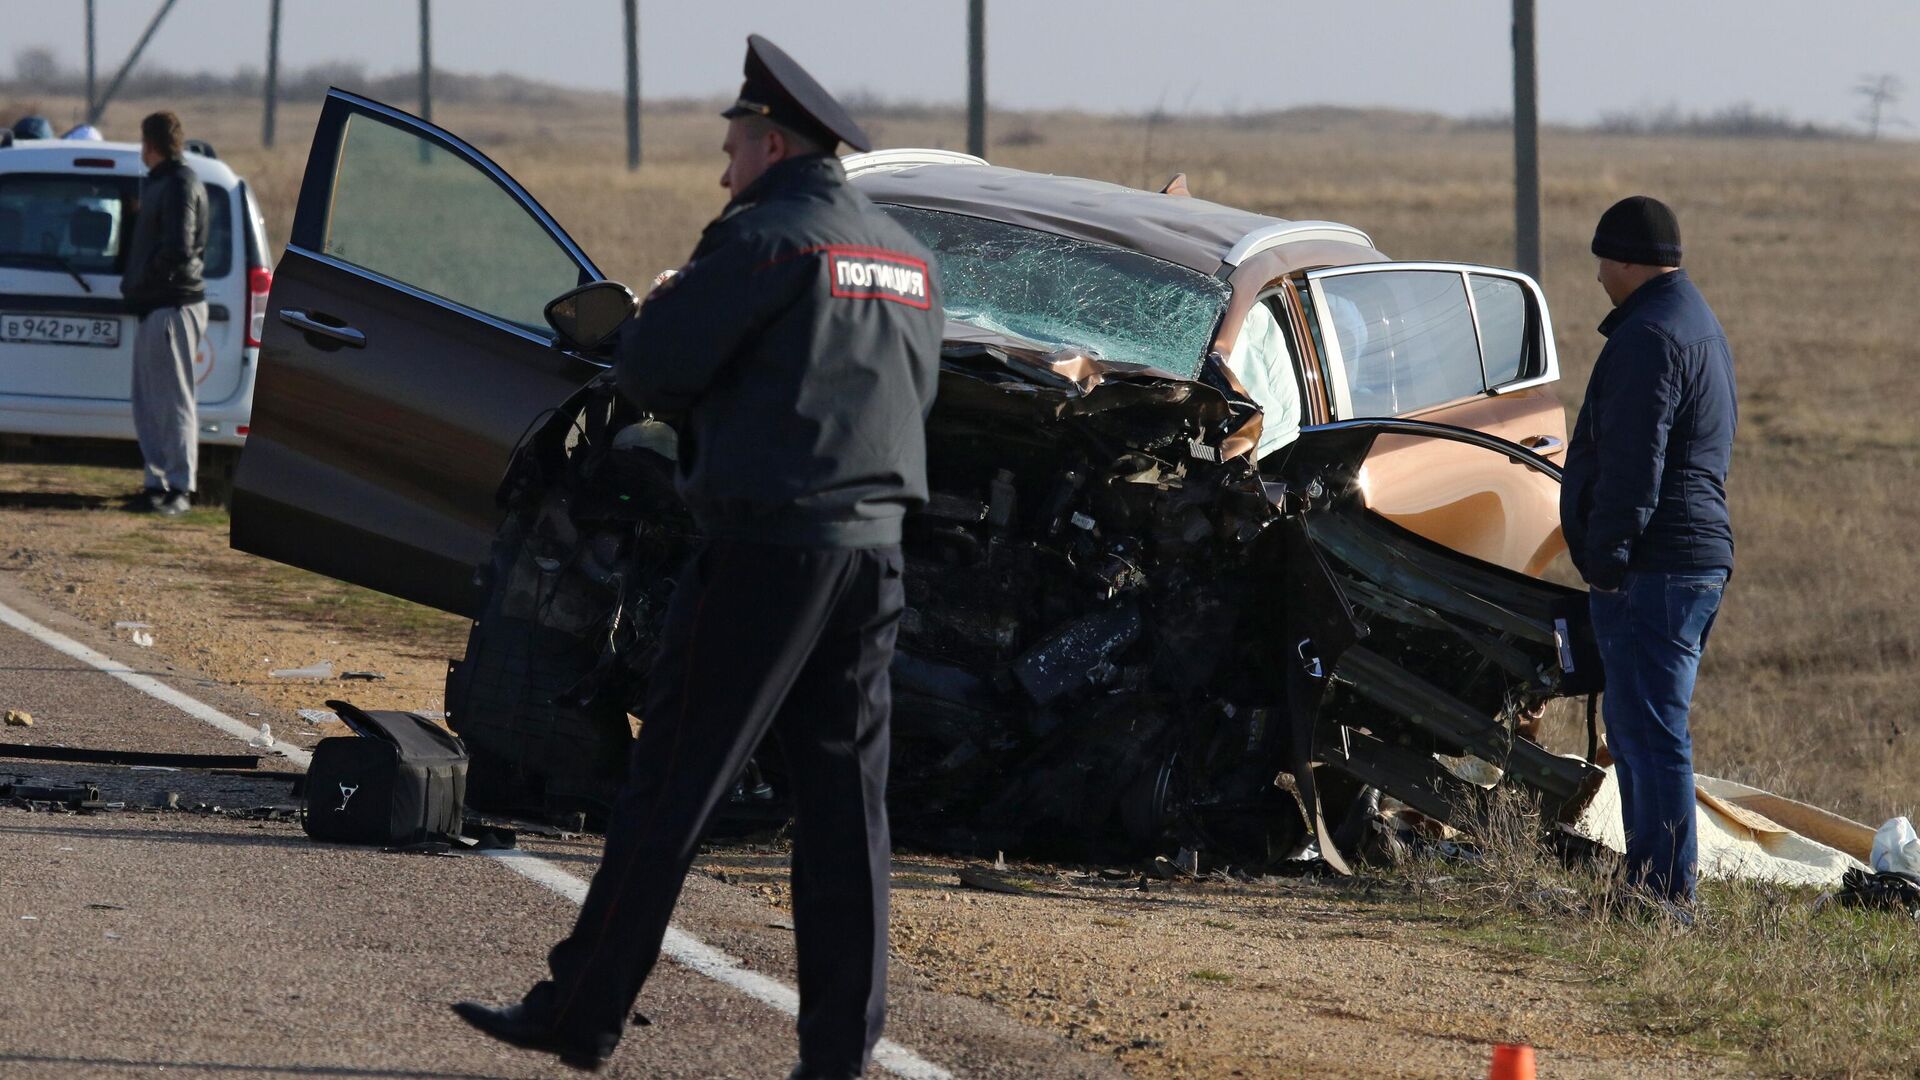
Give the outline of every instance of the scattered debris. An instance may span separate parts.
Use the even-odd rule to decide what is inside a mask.
[[[311,708],[302,708],[297,711],[297,716],[305,722],[316,725],[334,722],[339,722],[340,718],[336,713],[330,710]]]
[[[90,783],[58,785],[46,783],[36,783],[25,777],[16,777],[12,783],[0,784],[0,801],[18,808],[36,811],[90,812],[113,808],[119,805],[102,801],[97,787]]]
[[[44,746],[26,744],[0,743],[0,758],[6,758],[124,766],[256,770],[261,758],[253,754],[211,754],[138,751],[83,747]]]
[[[384,674],[370,671],[347,671],[340,674],[339,679],[344,680],[352,680],[371,681],[384,680],[388,677]]]
[[[1839,907],[1900,912],[1920,922],[1920,876],[1897,871],[1875,873],[1856,868],[1845,871],[1839,892],[1821,898],[1820,907],[1834,901]]]
[[[795,931],[795,924],[789,919],[776,919],[765,924],[769,928],[790,931]]]
[[[31,713],[21,710],[8,710],[5,715],[5,722],[6,726],[25,727],[31,727],[34,721]]]
[[[1011,895],[1029,895],[1034,891],[1031,885],[1008,878],[997,876],[981,870],[961,869],[957,874],[959,884],[965,887]]]
[[[89,909],[95,910],[116,911],[123,911],[128,910],[127,906],[101,902],[90,902],[85,906]]]
[[[304,667],[296,668],[274,669],[269,672],[270,676],[276,678],[302,678],[323,679],[330,678],[333,674],[333,667],[332,662],[323,660]]]
[[[274,742],[270,724],[266,722],[262,722],[256,735],[248,740],[248,746],[258,748],[271,748]]]
[[[131,636],[131,641],[137,646],[144,648],[149,648],[153,646],[154,642],[154,637],[149,633],[139,630],[134,630]]]
[[[142,621],[120,620],[113,623],[113,629],[142,630],[151,628],[151,624]]]
[[[1900,816],[1887,821],[1876,832],[1870,854],[1870,865],[1877,872],[1902,872],[1908,874],[1920,874],[1920,838],[1908,817]]]

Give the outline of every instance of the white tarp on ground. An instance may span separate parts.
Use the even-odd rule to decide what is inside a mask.
[[[1696,775],[1699,798],[1696,802],[1699,871],[1703,878],[1760,880],[1792,885],[1836,887],[1847,869],[1861,867],[1874,839],[1871,827],[1735,782]],[[1614,770],[1608,766],[1602,787],[1572,825],[1572,831],[1622,853],[1625,845],[1619,790]]]

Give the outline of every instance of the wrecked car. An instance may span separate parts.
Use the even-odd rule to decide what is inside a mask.
[[[1249,865],[1316,851],[1338,867],[1355,848],[1380,792],[1440,820],[1475,798],[1473,758],[1537,793],[1550,815],[1577,810],[1602,773],[1532,742],[1524,722],[1550,700],[1599,688],[1584,595],[1539,576],[1558,551],[1556,464],[1565,433],[1547,305],[1530,278],[1491,267],[1390,261],[1362,231],[1338,223],[1283,221],[1176,194],[1006,169],[951,152],[903,150],[845,158],[853,181],[926,243],[940,262],[949,317],[938,402],[928,425],[931,502],[907,523],[908,598],[895,665],[891,818],[903,843],[1087,858],[1183,847]],[[235,547],[474,618],[465,656],[450,663],[446,710],[472,752],[469,799],[497,811],[601,814],[623,777],[636,706],[690,526],[672,491],[672,418],[641,415],[613,392],[600,357],[548,302],[606,276],[514,179],[456,136],[378,102],[334,90],[325,102],[270,306],[251,440],[237,475],[231,534]],[[727,813],[745,821],[778,819],[783,778],[769,754],[743,776]]]

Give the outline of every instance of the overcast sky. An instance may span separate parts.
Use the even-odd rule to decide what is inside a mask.
[[[1319,103],[1428,109],[1458,115],[1506,112],[1512,104],[1507,0],[1055,0],[988,0],[989,99],[997,105],[1127,111],[1152,109],[1255,110]],[[1829,124],[1851,123],[1861,102],[1850,90],[1863,74],[1892,73],[1920,91],[1920,4],[1910,0],[1861,0],[1817,6],[1801,0],[1546,0],[1540,4],[1541,115],[1551,121],[1591,121],[1603,113],[1673,103],[1692,112],[1743,102]],[[896,100],[959,101],[965,82],[965,0],[641,0],[643,95],[714,96],[736,88],[745,33],[759,31],[782,45],[837,92],[865,90]],[[618,0],[433,0],[435,66],[465,72],[502,71],[573,86],[617,91],[624,83]],[[357,60],[373,75],[413,68],[417,58],[416,5],[410,0],[283,0],[282,64],[296,69],[320,61]],[[147,50],[153,64],[175,69],[229,71],[243,65],[264,66],[268,0],[179,0]],[[77,67],[83,58],[82,0],[0,0],[0,53],[43,44]],[[161,0],[97,0],[102,83],[126,54]]]

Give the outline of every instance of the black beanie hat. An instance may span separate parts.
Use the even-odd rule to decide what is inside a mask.
[[[1680,266],[1683,258],[1678,219],[1667,205],[1652,197],[1637,195],[1618,201],[1601,216],[1591,244],[1591,252],[1597,256],[1627,263],[1655,266]]]

